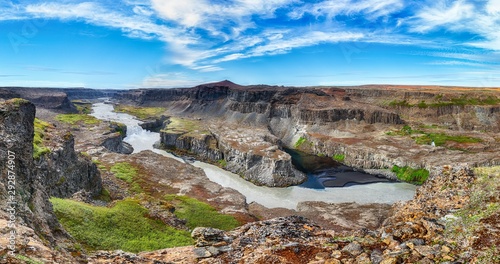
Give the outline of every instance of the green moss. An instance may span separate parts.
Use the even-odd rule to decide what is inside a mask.
[[[24,104],[28,104],[29,102],[30,101],[20,98],[14,98],[7,100],[5,103],[9,105],[11,105],[17,107],[18,107]]]
[[[227,165],[227,161],[223,159],[221,159],[217,161],[221,167],[226,167]]]
[[[95,199],[107,202],[111,202],[112,198],[111,200],[110,192],[105,188],[102,188],[102,189],[99,195],[95,197]]]
[[[90,114],[92,111],[92,104],[90,103],[83,102],[80,100],[73,100],[72,102],[75,106],[80,114]]]
[[[196,120],[181,118],[176,118],[172,117],[168,120],[170,121],[163,131],[163,132],[172,133],[190,133],[191,136],[195,136],[196,134],[200,135],[205,134],[209,134],[210,132],[206,130],[200,122]]]
[[[448,141],[460,143],[479,143],[483,141],[482,139],[467,136],[457,135],[449,135],[442,133],[426,133],[425,135],[415,138],[416,143],[419,144],[430,144],[433,140],[436,146],[440,146],[444,145]]]
[[[396,100],[394,100],[389,103],[389,106],[398,106],[407,107],[411,107],[412,105],[410,104],[405,100],[400,101]]]
[[[63,182],[66,182],[66,179],[63,175],[58,181],[56,184],[56,186],[59,186],[65,183]]]
[[[298,148],[307,141],[305,137],[300,137],[294,145],[295,150],[296,149]]]
[[[424,183],[427,179],[429,175],[429,171],[426,171],[428,170],[422,168],[418,169],[411,168],[407,166],[403,167],[401,167],[394,165],[391,171],[396,173],[396,175],[399,180],[411,183],[420,185]]]
[[[421,101],[421,102],[417,104],[418,108],[424,109],[429,107],[428,106],[426,102],[425,101]]]
[[[115,107],[115,111],[117,112],[121,112],[129,114],[135,116],[140,119],[151,119],[156,118],[161,116],[161,114],[165,113],[166,109],[161,107],[141,107],[126,105],[116,105]]]
[[[335,161],[340,162],[344,162],[345,159],[345,155],[343,154],[336,154],[332,157]]]
[[[499,198],[500,182],[500,165],[493,167],[480,167],[473,170],[477,178],[471,188],[469,202],[461,209],[454,213],[455,218],[451,219],[446,225],[445,234],[447,238],[456,241],[470,241],[470,238],[477,236],[481,231],[485,236],[484,232],[489,232],[484,230],[484,220],[488,218],[495,217],[500,213],[500,202]],[[481,263],[498,263],[500,254],[500,250],[493,246],[481,252],[477,252]]]
[[[44,262],[31,258],[30,258],[26,256],[20,255],[16,255],[15,258],[19,260],[23,261],[23,263],[30,264],[43,264]]]
[[[209,205],[196,199],[185,196],[167,195],[165,199],[174,205],[176,209],[174,213],[179,218],[187,220],[187,226],[192,229],[196,227],[212,227],[224,230],[231,230],[240,225],[240,223],[232,216],[219,213],[216,209]]]
[[[44,141],[45,135],[49,128],[53,128],[53,126],[47,122],[41,120],[37,118],[35,118],[34,123],[34,128],[33,149],[33,158],[38,159],[43,155],[50,152],[50,149],[44,145]]]
[[[77,124],[81,124],[92,125],[98,124],[102,121],[92,116],[85,114],[61,114],[56,116],[56,120],[73,125]]]
[[[112,132],[119,132],[122,137],[125,137],[126,135],[127,126],[125,124],[117,122],[111,122],[110,127]]]
[[[139,205],[138,201],[128,199],[117,202],[112,208],[93,206],[80,202],[67,199],[51,198],[55,213],[61,223],[64,227],[74,238],[88,249],[93,250],[115,250],[119,249],[130,252],[150,251],[164,248],[189,245],[193,243],[189,232],[182,230],[178,230],[166,225],[161,221],[148,218],[148,210]]]
[[[141,180],[138,176],[138,169],[134,167],[134,166],[127,162],[120,162],[122,163],[117,163],[110,168],[110,171],[114,173],[116,177],[130,184],[130,191],[134,192],[135,193],[142,193],[143,191],[140,185]]]

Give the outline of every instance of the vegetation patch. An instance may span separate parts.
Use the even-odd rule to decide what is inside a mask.
[[[499,263],[500,259],[500,249],[495,244],[498,240],[498,231],[494,231],[498,225],[498,215],[500,215],[500,198],[499,194],[500,188],[500,165],[493,167],[480,167],[475,169],[474,172],[477,178],[472,187],[469,201],[462,209],[458,210],[447,224],[446,229],[446,235],[459,243],[466,248],[472,248],[478,255],[479,263]]]
[[[194,229],[196,227],[211,227],[226,230],[231,230],[241,225],[233,216],[219,213],[217,210],[208,204],[187,196],[170,195],[165,196],[165,200],[173,204],[176,209],[174,213],[179,219],[186,219],[187,225],[190,229]]]
[[[141,180],[138,175],[138,169],[129,163],[127,162],[120,162],[122,163],[117,163],[113,165],[110,169],[110,171],[114,173],[115,177],[116,177],[130,184],[130,190],[133,192],[138,193],[142,193],[143,191],[139,183],[140,183]]]
[[[92,116],[85,114],[60,114],[56,116],[56,120],[61,121],[59,122],[67,123],[73,125],[78,124],[93,125],[98,124],[102,121]]]
[[[220,166],[222,167],[226,167],[227,165],[227,161],[223,159],[221,159],[217,161]]]
[[[166,109],[161,107],[141,107],[126,105],[115,105],[114,109],[116,112],[120,112],[129,114],[134,116],[140,119],[153,119],[159,117],[164,113],[165,113]]]
[[[122,137],[124,137],[126,136],[127,126],[125,124],[117,122],[112,121],[110,124],[110,128],[112,132],[119,132]]]
[[[72,102],[75,106],[80,114],[91,114],[92,112],[92,105],[91,103],[87,103],[80,100],[73,100]]]
[[[190,119],[178,118],[171,117],[168,124],[162,132],[179,134],[182,133],[190,133],[185,135],[186,136],[193,136],[206,134],[207,135],[211,133],[207,130],[203,128],[199,121]]]
[[[24,104],[28,104],[29,102],[30,101],[20,98],[12,98],[14,99],[10,99],[6,101],[5,100],[5,104],[10,105],[17,107],[18,107]]]
[[[425,133],[425,135],[421,136],[415,138],[416,143],[419,144],[430,144],[433,140],[436,146],[440,146],[444,145],[448,141],[460,143],[479,143],[483,141],[482,139],[467,136],[459,135],[449,135],[442,133]]]
[[[340,162],[344,162],[345,159],[345,155],[343,154],[336,154],[332,157],[335,161]]]
[[[107,189],[103,187],[99,195],[95,197],[95,199],[100,200],[106,202],[110,202],[112,201],[110,193]]]
[[[28,257],[23,255],[16,255],[15,258],[19,260],[23,261],[23,263],[30,264],[43,264],[44,262],[31,258]]]
[[[417,169],[411,168],[407,166],[401,167],[394,165],[392,169],[390,170],[395,173],[396,173],[397,178],[402,181],[420,185],[424,183],[427,179],[429,175],[429,171],[423,168]]]
[[[412,107],[417,107],[421,109],[442,107],[445,106],[455,106],[478,105],[495,105],[500,104],[500,98],[490,95],[486,97],[471,97],[467,95],[462,95],[459,97],[446,100],[442,100],[444,95],[439,95],[430,102],[423,100],[416,104],[412,104],[405,100],[394,100],[389,103],[389,106]]]
[[[34,128],[33,149],[33,158],[38,159],[43,155],[50,152],[50,149],[43,144],[44,139],[47,131],[49,130],[47,129],[53,128],[53,126],[47,122],[41,120],[37,118],[35,118],[34,123]]]
[[[94,206],[80,202],[67,199],[51,198],[55,213],[61,223],[68,232],[80,243],[90,250],[116,250],[120,249],[125,251],[132,252],[149,251],[172,247],[191,245],[193,242],[188,231],[178,230],[172,227],[166,225],[161,221],[148,218],[148,210],[142,207],[138,201],[129,199],[128,200],[118,201],[112,208]]]
[[[424,131],[420,130],[415,130],[408,125],[404,125],[399,131],[392,131],[386,132],[386,135],[393,136],[412,136],[417,144],[425,144],[430,145],[433,141],[436,146],[444,146],[447,142],[466,143],[479,143],[484,141],[482,139],[468,136],[460,135],[450,135],[443,133],[428,133]],[[434,129],[439,127],[435,125],[429,126],[420,126],[423,128],[430,128]]]

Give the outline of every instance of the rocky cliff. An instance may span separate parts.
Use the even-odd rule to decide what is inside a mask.
[[[355,87],[311,87],[305,88],[266,86],[240,86],[227,81],[183,89],[142,89],[119,93],[115,97],[125,102],[146,106],[162,106],[167,108],[172,115],[191,116],[208,120],[221,128],[239,124],[241,128],[248,128],[248,134],[255,129],[264,129],[268,131],[267,137],[277,137],[277,147],[296,148],[315,155],[341,156],[344,163],[359,169],[387,169],[397,165],[430,170],[446,161],[456,164],[465,161],[474,166],[500,164],[500,160],[492,154],[500,148],[496,134],[500,131],[500,89],[455,87],[370,85]],[[226,137],[225,133],[219,133],[218,142],[223,142]],[[443,140],[435,148],[430,146],[433,140]],[[408,133],[400,132],[405,125],[412,129]],[[390,171],[378,171],[392,177]]]
[[[200,159],[218,163],[230,171],[240,175],[245,179],[250,181],[258,185],[264,185],[272,187],[281,187],[299,184],[305,180],[305,175],[294,168],[292,164],[290,155],[278,149],[275,145],[278,139],[274,137],[264,130],[254,129],[250,134],[249,132],[235,127],[227,128],[205,125],[199,120],[188,119],[184,118],[170,118],[166,123],[165,129],[160,132],[160,139],[162,146],[168,149],[182,150],[190,154],[194,154]]]
[[[61,139],[59,144],[53,145],[51,153],[45,155],[38,160],[33,160],[33,145],[35,106],[31,103],[22,99],[12,99],[0,103],[0,134],[2,139],[0,143],[1,174],[0,193],[0,205],[4,210],[0,211],[0,219],[12,221],[13,225],[1,232],[16,232],[16,237],[13,241],[16,254],[24,254],[31,249],[30,254],[43,258],[57,259],[62,262],[75,262],[77,258],[72,257],[70,252],[76,251],[73,247],[74,241],[64,230],[53,213],[52,206],[49,200],[49,196],[68,197],[77,192],[83,191],[93,195],[99,193],[101,189],[100,175],[96,167],[90,160],[75,153],[73,147],[73,138],[69,136]],[[39,254],[46,254],[46,247],[60,248],[50,256]],[[8,248],[0,248],[2,255],[7,253]],[[5,211],[5,207],[14,209]]]

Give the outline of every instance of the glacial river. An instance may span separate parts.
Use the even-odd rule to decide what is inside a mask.
[[[236,174],[224,170],[216,166],[198,161],[196,161],[190,165],[203,169],[205,173],[210,180],[223,186],[232,188],[243,194],[247,198],[247,203],[256,202],[270,208],[275,208],[280,207],[292,209],[296,209],[298,203],[304,201],[320,201],[332,203],[351,202],[356,202],[361,204],[372,203],[384,203],[391,204],[398,201],[409,200],[413,198],[416,188],[414,185],[403,183],[384,182],[349,186],[348,187],[336,188],[314,189],[297,186],[282,188],[273,188],[257,186],[243,179]],[[150,150],[161,155],[184,162],[181,158],[175,156],[165,151],[153,148],[153,144],[160,139],[159,133],[147,131],[138,126],[140,122],[132,116],[124,113],[117,113],[113,112],[113,104],[97,103],[93,105],[93,111],[92,115],[99,119],[123,123],[127,125],[127,135],[124,141],[132,145],[135,153],[145,150]]]

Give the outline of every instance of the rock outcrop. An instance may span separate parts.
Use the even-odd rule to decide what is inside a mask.
[[[203,160],[207,160],[213,162],[217,162],[231,172],[241,175],[245,179],[259,185],[263,185],[273,187],[283,187],[302,183],[305,179],[305,175],[294,168],[292,164],[290,155],[276,147],[278,139],[265,130],[254,129],[250,132],[234,127],[219,127],[203,125],[199,120],[195,120],[184,118],[172,118],[166,122],[167,126],[160,133],[160,137],[161,145],[168,149],[181,150],[194,155]]]
[[[72,137],[62,140],[62,145],[53,146],[52,152],[35,162],[33,158],[33,145],[35,105],[23,99],[12,99],[7,101],[0,102],[0,134],[2,139],[0,143],[1,174],[0,193],[0,206],[4,209],[0,211],[0,219],[12,221],[8,228],[2,229],[2,233],[7,232],[17,232],[16,237],[13,241],[16,254],[28,254],[49,261],[64,262],[68,263],[77,261],[78,257],[71,256],[71,252],[77,252],[73,246],[75,242],[64,230],[54,214],[49,198],[51,196],[67,197],[79,191],[87,191],[91,194],[99,193],[101,189],[99,172],[94,164],[88,159],[74,153]],[[9,258],[8,249],[1,247],[0,253],[16,263],[14,258]],[[47,255],[48,248],[59,248]],[[30,250],[34,252],[25,253]]]
[[[451,87],[375,85],[355,87],[311,87],[307,88],[281,87],[260,85],[254,86],[240,86],[227,81],[183,89],[139,89],[117,94],[116,98],[124,102],[134,103],[143,106],[164,106],[174,115],[193,116],[204,119],[219,120],[219,127],[240,124],[250,130],[256,129],[267,129],[271,134],[279,139],[279,145],[295,149],[299,139],[303,138],[307,140],[308,145],[303,145],[298,149],[312,154],[332,156],[343,155],[345,164],[360,169],[371,169],[383,170],[396,165],[430,170],[446,161],[450,161],[455,164],[467,160],[471,166],[482,166],[500,164],[500,160],[490,154],[500,148],[496,134],[500,130],[499,113],[500,93],[498,89],[482,89],[479,94],[476,89]],[[410,135],[406,138],[394,136],[386,136],[393,130],[401,129],[405,124],[416,129],[422,128],[421,136],[427,135],[431,138],[442,134],[475,138],[479,138],[478,144],[447,143],[444,147],[431,148],[429,144],[416,143],[417,136]],[[221,132],[216,140],[223,143],[225,135]],[[388,174],[380,171],[384,175]]]
[[[158,132],[164,127],[164,122],[169,119],[168,118],[167,116],[162,115],[162,116],[153,120],[147,120],[140,124],[139,124],[143,129],[151,131]]]

